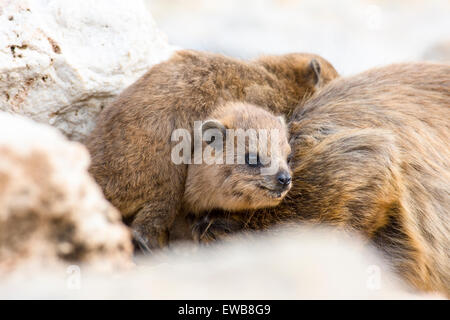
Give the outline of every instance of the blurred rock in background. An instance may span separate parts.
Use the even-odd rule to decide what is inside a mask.
[[[166,33],[173,44],[188,48],[218,52],[237,57],[250,58],[262,54],[279,54],[295,51],[316,53],[323,56],[331,62],[341,74],[346,75],[362,71],[371,67],[390,63],[423,59],[424,52],[430,47],[442,41],[450,41],[450,1],[446,0],[315,0],[181,0],[146,0],[155,20],[162,31]]]
[[[427,50],[426,50],[424,54],[423,59],[429,61],[433,61],[445,63],[450,63],[450,40],[448,41],[443,41],[436,44],[432,46]]]

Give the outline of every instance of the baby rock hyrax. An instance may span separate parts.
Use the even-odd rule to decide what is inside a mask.
[[[205,154],[211,154],[211,161],[189,165],[185,188],[183,208],[187,211],[198,213],[207,212],[218,208],[235,211],[243,210],[251,208],[262,208],[278,205],[291,186],[291,175],[287,163],[287,158],[291,150],[288,142],[287,129],[284,119],[251,104],[235,103],[229,103],[213,112],[210,119],[204,122],[202,128],[203,137],[207,140],[204,145]],[[211,140],[208,136],[208,131],[215,135]]]
[[[332,65],[321,57],[309,54],[291,54],[279,56],[268,56],[247,62],[225,57],[221,55],[190,51],[178,51],[167,61],[154,66],[142,77],[127,89],[99,115],[96,126],[86,143],[92,155],[91,173],[102,188],[107,199],[120,210],[124,218],[132,220],[133,233],[148,247],[161,247],[167,244],[169,228],[182,208],[187,172],[187,164],[176,164],[171,161],[171,150],[177,144],[170,140],[174,130],[180,128],[188,129],[192,133],[194,121],[203,121],[209,118],[216,108],[230,101],[252,103],[276,114],[289,115],[297,105],[302,103],[318,89],[338,76]]]

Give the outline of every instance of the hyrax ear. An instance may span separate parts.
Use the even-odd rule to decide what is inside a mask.
[[[216,133],[212,131],[212,139],[208,141],[205,142],[208,144],[210,144],[216,140],[214,138],[217,134],[219,131],[221,135],[222,133],[222,137],[225,137],[226,131],[226,127],[219,121],[215,119],[210,119],[212,120],[206,120],[202,125],[202,137],[204,137],[206,131],[210,130],[211,129],[216,130]]]
[[[319,84],[321,77],[321,67],[319,63],[316,59],[312,59],[309,64],[308,66],[310,75],[312,76],[311,80],[314,86],[316,86]]]

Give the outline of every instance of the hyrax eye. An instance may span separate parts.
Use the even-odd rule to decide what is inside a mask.
[[[293,156],[292,151],[287,157],[287,163],[290,164],[291,164],[292,160],[293,160]]]
[[[262,165],[262,164],[258,155],[256,154],[248,154],[248,152],[245,156],[245,161],[248,166],[253,167],[261,167]]]

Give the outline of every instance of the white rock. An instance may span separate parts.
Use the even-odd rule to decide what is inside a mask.
[[[11,299],[73,298],[92,299],[352,299],[375,299],[438,298],[438,295],[425,295],[413,291],[396,278],[390,270],[388,264],[357,237],[340,234],[329,230],[310,230],[299,228],[289,231],[281,232],[274,236],[238,238],[225,244],[199,249],[184,247],[169,251],[166,255],[146,258],[139,267],[124,273],[116,273],[114,277],[103,274],[95,274],[82,269],[82,284],[78,290],[67,290],[68,276],[65,269],[49,270],[41,270],[39,277],[19,279],[8,278],[0,282],[0,299]]]
[[[119,212],[105,200],[100,190],[88,173],[89,155],[86,148],[78,142],[70,142],[57,130],[46,125],[36,123],[28,119],[0,112],[0,275],[23,269],[31,265],[58,265],[62,263],[85,263],[108,269],[119,267],[126,267],[131,264],[132,245],[129,230],[122,224]]]
[[[152,65],[168,58],[173,50],[164,35],[157,30],[151,16],[141,0],[85,0],[81,2],[68,0],[0,0],[0,110],[27,116],[37,121],[50,124],[56,127],[72,139],[81,140],[93,127],[95,117],[104,105],[145,72]]]

